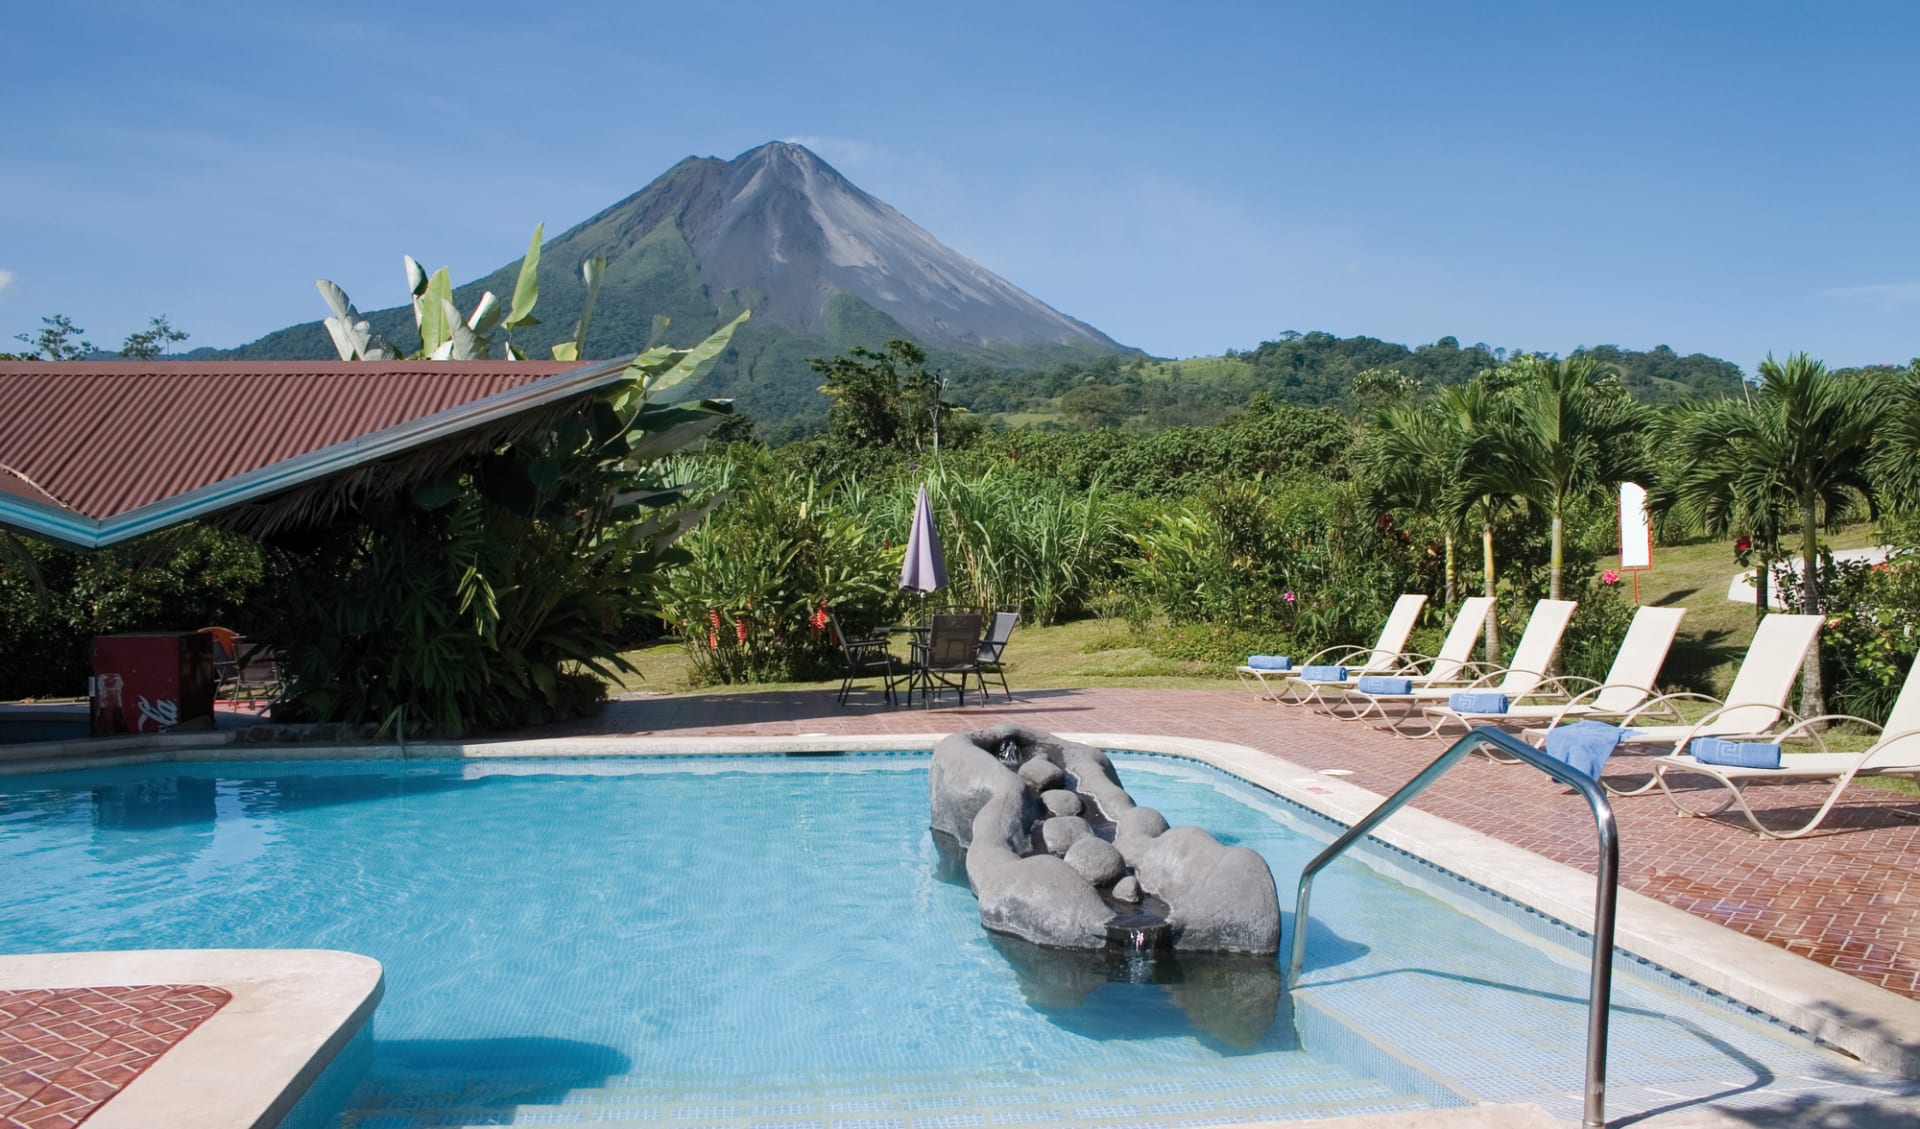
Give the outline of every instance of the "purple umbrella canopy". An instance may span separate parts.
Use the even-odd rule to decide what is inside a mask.
[[[911,589],[928,593],[947,586],[947,577],[942,549],[935,527],[927,489],[923,484],[918,493],[899,584],[902,589]]]

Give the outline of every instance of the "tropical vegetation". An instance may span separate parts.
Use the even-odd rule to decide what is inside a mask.
[[[933,601],[987,610],[1017,605],[1031,624],[1099,616],[1162,659],[1224,664],[1254,650],[1302,653],[1368,635],[1400,591],[1434,596],[1417,642],[1431,643],[1463,594],[1495,595],[1484,651],[1492,661],[1538,597],[1581,601],[1559,661],[1572,673],[1602,674],[1632,613],[1620,575],[1601,567],[1615,549],[1614,491],[1626,479],[1648,485],[1660,539],[1724,538],[1790,606],[1828,614],[1832,627],[1803,679],[1804,708],[1881,709],[1913,661],[1920,580],[1903,560],[1878,570],[1833,563],[1821,534],[1848,521],[1873,520],[1897,546],[1920,545],[1920,367],[1834,373],[1802,354],[1765,362],[1751,384],[1700,358],[1599,348],[1556,359],[1444,342],[1415,350],[1323,334],[1287,335],[1195,378],[1193,387],[1241,390],[1237,409],[1211,420],[1150,429],[1135,400],[1107,406],[1090,389],[1164,385],[1172,407],[1193,390],[1170,363],[1105,358],[1090,382],[1056,367],[1029,381],[1099,427],[1010,427],[995,414],[993,383],[901,338],[811,361],[828,407],[823,431],[800,437],[706,401],[664,408],[652,397],[703,372],[732,345],[729,328],[691,349],[651,348],[610,397],[360,503],[331,522],[245,537],[210,529],[90,558],[10,541],[0,564],[4,693],[46,693],[69,687],[85,659],[74,647],[26,641],[150,626],[155,590],[204,617],[295,640],[288,716],[382,724],[415,732],[509,726],[579,712],[622,670],[621,650],[663,631],[679,639],[699,681],[734,684],[821,676],[839,662],[828,612],[852,632],[915,619],[929,603],[895,583],[913,499],[923,485],[932,495],[952,581]],[[539,230],[507,298],[454,294],[447,273],[404,262],[415,321],[406,352],[439,357],[522,356],[539,290]],[[400,355],[337,289],[321,283],[341,356]],[[591,331],[584,317],[546,345],[555,356],[578,356]],[[576,286],[591,295],[598,271],[589,261]]]

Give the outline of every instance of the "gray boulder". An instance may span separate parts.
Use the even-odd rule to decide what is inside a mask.
[[[1076,793],[1063,789],[1053,789],[1041,793],[1040,799],[1049,814],[1057,816],[1076,816],[1082,813],[1082,802]]]
[[[1119,851],[1104,840],[1090,836],[1075,841],[1065,853],[1064,860],[1088,882],[1095,886],[1106,886],[1125,875],[1125,863]]]
[[[1137,807],[1126,812],[1116,820],[1114,843],[1130,866],[1137,866],[1139,860],[1152,845],[1154,838],[1166,831],[1168,826],[1164,817],[1156,809]]]
[[[1137,903],[1141,900],[1142,895],[1139,884],[1138,879],[1130,875],[1116,882],[1112,891],[1113,898],[1117,901],[1130,904]]]
[[[1079,816],[1056,816],[1047,819],[1040,825],[1039,834],[1042,845],[1050,854],[1064,856],[1075,843],[1093,835],[1092,828],[1085,819]]]
[[[1134,865],[1142,888],[1167,902],[1176,947],[1198,951],[1270,954],[1278,952],[1280,936],[1278,899],[1271,873],[1263,858],[1248,848],[1223,846],[1212,835],[1197,827],[1178,827],[1157,836]]]
[[[1066,776],[1065,770],[1058,764],[1044,757],[1035,757],[1028,760],[1020,766],[1019,775],[1039,792],[1044,793],[1049,790],[1058,788],[1065,780]]]

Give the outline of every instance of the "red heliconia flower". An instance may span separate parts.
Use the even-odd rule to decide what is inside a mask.
[[[739,643],[744,644],[747,639],[747,626],[745,618],[738,618],[735,622],[736,636]]]
[[[708,635],[709,645],[710,650],[717,650],[718,646],[718,638],[716,633],[710,631]]]
[[[721,625],[720,614],[717,609],[710,609],[709,614],[709,619],[712,630],[717,632]]]

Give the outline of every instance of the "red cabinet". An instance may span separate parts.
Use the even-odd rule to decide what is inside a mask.
[[[211,637],[195,632],[96,636],[93,645],[93,676],[89,682],[92,736],[212,728],[215,680]]]

